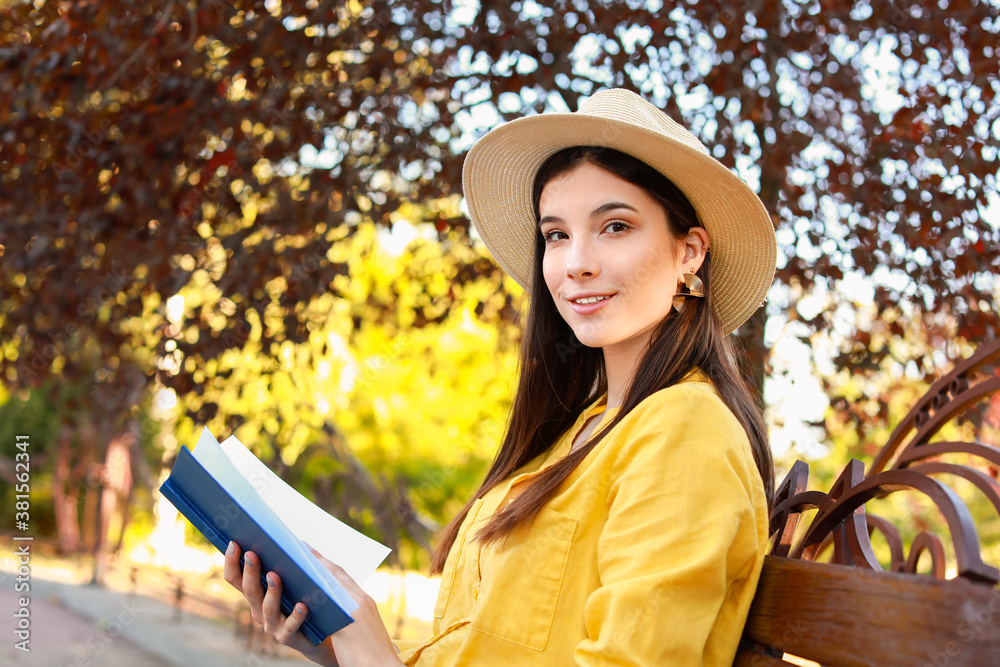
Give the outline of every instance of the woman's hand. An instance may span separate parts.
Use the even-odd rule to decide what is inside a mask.
[[[242,573],[239,564],[240,548],[231,542],[225,558],[224,579],[242,593],[249,603],[253,620],[263,626],[265,634],[277,642],[291,647],[318,664],[336,667],[364,667],[397,666],[401,664],[373,600],[338,566],[312,551],[360,606],[352,615],[354,621],[315,647],[298,630],[309,612],[303,602],[297,602],[290,617],[281,614],[281,580],[274,572],[267,573],[268,586],[265,591],[260,582],[260,562],[254,553],[247,552]]]
[[[292,615],[286,617],[280,612],[281,582],[275,573],[268,573],[269,584],[266,592],[260,582],[260,561],[254,553],[246,552],[242,572],[240,565],[240,547],[231,541],[225,557],[224,579],[243,594],[249,604],[253,620],[264,627],[264,632],[275,641],[293,648],[315,663],[332,667],[339,667],[330,637],[316,647],[298,631],[308,612],[306,607],[301,601],[295,605]]]
[[[330,637],[337,659],[342,667],[397,667],[403,664],[400,660],[379,613],[376,604],[342,568],[327,559],[310,547],[313,554],[332,574],[359,606],[351,615],[354,621]]]

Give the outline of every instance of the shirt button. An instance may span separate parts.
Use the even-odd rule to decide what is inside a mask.
[[[472,596],[474,601],[478,600],[479,587],[477,585],[473,587]]]

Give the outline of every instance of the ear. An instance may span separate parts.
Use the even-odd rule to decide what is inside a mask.
[[[685,273],[695,272],[699,270],[709,249],[709,238],[705,229],[700,227],[692,227],[687,233],[683,240],[682,267]]]

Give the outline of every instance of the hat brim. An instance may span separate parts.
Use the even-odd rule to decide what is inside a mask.
[[[761,306],[771,285],[776,263],[776,244],[772,220],[757,195],[734,173],[700,149],[629,122],[578,113],[555,113],[519,118],[493,130],[476,143],[466,157],[463,169],[463,188],[472,221],[497,263],[524,288],[529,290],[537,228],[532,202],[532,190],[535,176],[546,159],[563,148],[586,145],[612,148],[636,158],[663,174],[688,197],[709,237],[712,255],[710,278],[715,314],[724,331],[733,332]]]

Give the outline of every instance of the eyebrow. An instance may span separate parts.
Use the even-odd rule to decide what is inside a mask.
[[[627,209],[637,213],[639,212],[636,208],[624,202],[612,201],[603,204],[592,211],[589,217],[595,218],[609,211],[619,209]],[[552,222],[562,222],[561,218],[549,215],[541,218],[538,223],[539,226]]]

